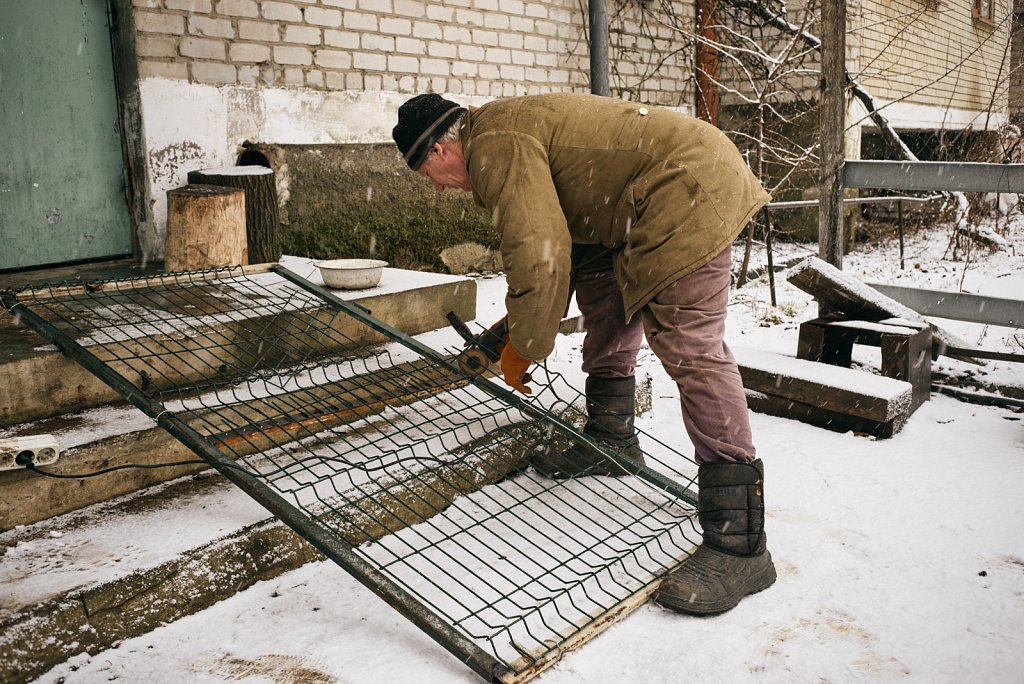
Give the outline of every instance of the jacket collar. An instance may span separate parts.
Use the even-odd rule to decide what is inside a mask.
[[[460,138],[464,156],[468,162],[470,148],[472,137],[472,129],[474,117],[479,108],[472,106],[467,106],[468,110],[462,121],[462,128]],[[475,189],[472,192],[474,204],[481,207],[486,207],[482,199]]]

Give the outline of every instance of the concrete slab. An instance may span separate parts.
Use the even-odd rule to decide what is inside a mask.
[[[0,431],[0,437],[51,433],[65,451],[61,459],[46,470],[65,476],[78,473],[92,473],[113,467],[144,466],[192,461],[197,458],[189,449],[133,406],[109,406]],[[349,378],[308,380],[305,387],[296,386],[293,390],[248,401],[245,410],[265,415],[281,402],[313,408],[325,401],[357,407],[350,411],[317,416],[315,420],[317,430],[354,422],[379,413],[389,407],[399,407],[461,382],[461,378],[429,371],[419,360],[403,361],[403,349],[396,344],[386,348],[395,364],[382,373],[368,373],[355,380]],[[0,531],[42,520],[205,469],[204,463],[160,468],[134,467],[102,476],[79,479],[48,478],[27,470],[0,472]],[[254,453],[269,447],[262,438],[251,435],[231,443],[230,452],[238,456]],[[199,411],[189,422],[201,433],[208,433],[216,417],[207,418],[208,412]],[[396,373],[416,373],[420,381],[412,386],[396,386],[394,379]],[[301,424],[280,428],[295,437],[307,434]],[[374,387],[373,396],[367,395],[366,386]],[[404,349],[405,357],[413,354]]]
[[[118,396],[104,384],[25,327],[4,310],[0,315],[0,386],[0,427],[38,420],[115,402]],[[354,292],[336,291],[343,298],[358,302],[383,321],[411,335],[447,326],[445,313],[455,310],[465,321],[476,318],[476,283],[470,278],[386,268],[379,287]],[[280,264],[322,285],[318,272],[310,259],[285,256]],[[231,336],[231,322],[226,322],[225,335]],[[271,273],[265,278],[280,278]],[[173,344],[188,344],[179,340]]]
[[[120,402],[101,407],[118,397],[100,381],[24,327],[18,327],[8,314],[1,314],[0,319],[0,388],[0,438],[54,433],[64,454],[52,470],[63,474],[95,471],[127,463],[152,464],[195,459],[193,454],[137,410]],[[47,479],[25,470],[0,471],[0,531],[52,517],[205,469],[205,464],[171,468],[123,470],[97,479]],[[454,310],[467,321],[476,317],[476,282],[467,278],[386,268],[379,287],[355,292],[337,291],[341,297],[355,301],[395,327],[412,335],[447,326],[446,311]],[[318,270],[309,259],[284,256],[280,264],[320,285]],[[413,360],[416,354],[396,347],[390,355],[397,362]],[[3,427],[20,416],[30,421]],[[274,274],[263,273],[258,277],[282,280]],[[344,393],[344,388],[334,387],[332,391]],[[138,341],[145,346],[148,337]],[[168,341],[159,341],[166,348]]]

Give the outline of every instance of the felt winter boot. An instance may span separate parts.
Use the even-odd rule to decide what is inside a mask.
[[[644,460],[634,428],[635,412],[635,377],[617,378],[607,378],[588,376],[586,383],[586,402],[588,417],[583,433],[625,458],[642,465]],[[590,475],[601,475],[619,477],[630,474],[610,458],[584,445],[575,444],[561,452],[544,452],[534,457],[531,462],[534,468],[542,475],[555,479],[562,479]]]
[[[776,573],[770,554],[767,550],[764,531],[763,462],[759,458],[752,463],[718,462],[700,464],[698,472],[698,518],[703,530],[703,543],[690,558],[664,580],[654,597],[654,601],[667,608],[688,614],[707,615],[724,612],[734,607],[745,596],[767,589],[776,580]]]

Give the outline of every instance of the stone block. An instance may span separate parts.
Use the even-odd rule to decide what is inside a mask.
[[[223,15],[234,16],[255,17],[259,16],[259,7],[255,0],[218,0],[216,4],[216,12]]]
[[[287,25],[284,30],[283,42],[288,43],[297,43],[309,45],[317,45],[321,44],[321,31],[319,28],[303,26]]]
[[[184,17],[177,15],[171,15],[153,12],[135,12],[135,19],[136,28],[139,32],[148,33],[159,33],[179,35],[184,34],[185,30],[185,22]]]
[[[308,66],[312,64],[312,52],[309,48],[303,47],[275,46],[273,52],[275,61],[280,64],[285,65],[299,65]]]
[[[236,69],[233,65],[211,62],[194,62],[191,66],[191,73],[194,80],[201,83],[218,84],[231,84],[237,82],[237,74]]]
[[[232,62],[250,62],[252,63],[270,61],[271,57],[271,48],[265,45],[250,43],[233,43],[229,49],[229,57]]]
[[[304,13],[305,19],[307,23],[327,27],[335,28],[341,26],[342,17],[342,13],[338,10],[315,7],[308,7]]]
[[[193,37],[189,37],[182,40],[179,48],[181,55],[197,59],[206,59],[223,61],[226,57],[224,41]]]

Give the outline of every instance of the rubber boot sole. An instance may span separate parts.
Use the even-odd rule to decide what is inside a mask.
[[[730,559],[733,566],[740,565],[742,561],[759,561],[761,566],[750,576],[744,579],[742,584],[736,591],[703,600],[699,598],[699,592],[673,591],[673,580],[671,575],[662,582],[662,587],[653,595],[654,602],[673,611],[696,616],[710,616],[723,613],[733,608],[745,597],[762,591],[772,586],[778,577],[769,552],[766,550],[761,556],[749,559],[738,558],[715,552],[720,556]],[[675,572],[687,572],[685,565]]]

